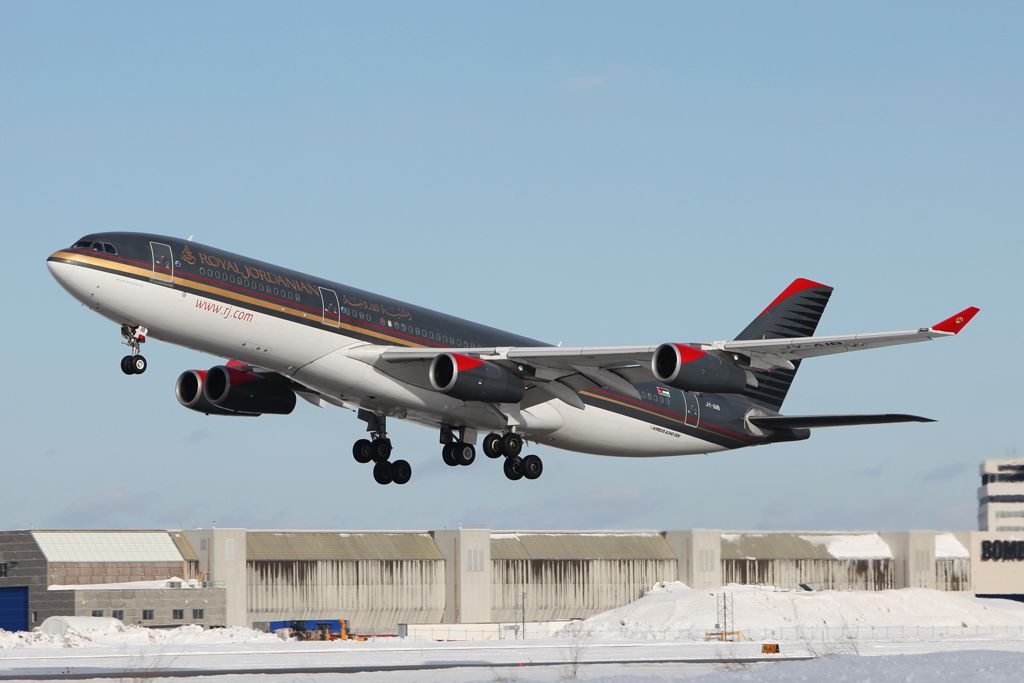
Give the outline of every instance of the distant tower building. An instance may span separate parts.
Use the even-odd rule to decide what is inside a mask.
[[[982,484],[978,491],[978,523],[980,531],[1024,531],[1024,459],[1010,459],[1006,460],[987,460],[982,463],[980,470]]]

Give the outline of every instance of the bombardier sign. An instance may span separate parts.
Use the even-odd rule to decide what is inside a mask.
[[[1018,540],[998,540],[990,541],[986,540],[981,542],[981,561],[1024,561],[1024,541]]]

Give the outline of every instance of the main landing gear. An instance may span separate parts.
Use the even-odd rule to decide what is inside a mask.
[[[543,471],[543,462],[538,456],[534,455],[521,456],[523,441],[519,435],[513,432],[508,432],[503,435],[495,433],[488,434],[483,441],[483,451],[490,458],[506,457],[502,467],[506,477],[511,480],[518,480],[524,477],[531,480],[539,478]]]
[[[408,483],[412,475],[411,465],[405,460],[389,461],[392,451],[392,444],[386,433],[386,418],[369,411],[361,410],[357,413],[359,418],[367,423],[367,431],[371,434],[371,439],[360,439],[353,444],[353,455],[355,460],[363,465],[374,461],[373,474],[374,479],[378,484],[385,485],[392,483],[402,485]]]
[[[123,357],[120,363],[122,372],[127,375],[140,374],[144,373],[148,366],[147,360],[140,353],[140,345],[145,342],[145,336],[149,331],[144,327],[124,324],[121,328],[122,342],[131,348],[131,354]]]
[[[448,466],[469,466],[475,461],[476,453],[475,445],[466,441],[466,429],[459,429],[460,435],[457,439],[451,427],[442,426],[440,434],[440,440],[443,445],[442,450],[442,459]]]

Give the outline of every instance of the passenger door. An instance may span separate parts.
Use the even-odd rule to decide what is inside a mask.
[[[152,273],[149,281],[167,285],[173,285],[174,271],[174,265],[173,254],[170,246],[166,244],[152,241],[150,243],[152,258]]]
[[[340,327],[340,305],[337,293],[333,290],[319,287],[322,301],[323,319],[324,324],[334,327]]]

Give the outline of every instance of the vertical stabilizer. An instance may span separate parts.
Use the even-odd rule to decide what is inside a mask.
[[[797,278],[765,308],[735,339],[739,340],[772,339],[812,336],[833,291],[831,287],[803,278]],[[780,410],[801,361],[794,361],[795,368],[791,370],[778,368],[768,371],[753,371],[758,383],[757,388],[749,387],[743,392],[745,396],[775,411]]]

